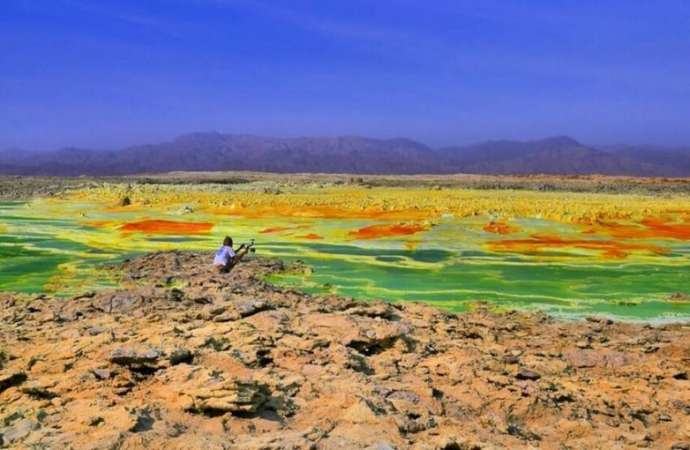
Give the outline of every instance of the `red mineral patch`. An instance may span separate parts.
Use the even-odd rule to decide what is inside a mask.
[[[499,222],[493,221],[488,223],[483,226],[483,230],[490,233],[499,234],[504,235],[513,233],[519,231],[519,229],[504,222]]]
[[[140,221],[127,223],[121,226],[120,230],[125,233],[131,233],[138,232],[152,234],[172,234],[176,235],[197,234],[202,234],[207,233],[215,226],[211,223],[191,222],[181,222],[165,220],[144,220]]]
[[[309,233],[309,234],[302,235],[300,236],[296,236],[299,238],[313,240],[318,240],[323,239],[323,237],[317,234],[313,233]]]
[[[669,223],[659,219],[650,217],[643,220],[642,223],[649,231],[660,237],[665,237],[680,240],[690,240],[690,224],[686,222],[682,223]]]
[[[300,229],[308,228],[308,226],[306,225],[297,225],[299,226],[285,227],[272,227],[266,228],[260,231],[258,233],[265,234],[278,233]]]
[[[429,229],[427,227],[417,224],[380,224],[365,227],[349,232],[348,235],[355,238],[364,240],[369,239],[375,239],[385,237],[412,235]]]
[[[623,239],[661,239],[690,240],[690,223],[686,222],[676,223],[659,218],[651,217],[647,217],[637,225],[622,224],[613,222],[602,223],[595,229],[616,238]]]
[[[538,253],[547,249],[560,248],[574,248],[598,251],[605,257],[616,259],[625,258],[630,252],[639,251],[662,255],[668,251],[659,246],[641,244],[627,243],[611,240],[564,239],[557,236],[543,235],[533,235],[527,239],[494,241],[487,244],[491,249],[497,251],[509,251],[528,254]]]

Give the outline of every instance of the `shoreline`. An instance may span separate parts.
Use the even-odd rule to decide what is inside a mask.
[[[643,319],[630,318],[608,314],[582,313],[584,314],[557,313],[546,311],[538,307],[522,308],[513,306],[509,307],[502,306],[494,301],[479,299],[475,301],[468,302],[468,309],[464,311],[454,311],[435,302],[426,300],[422,298],[409,300],[395,299],[382,297],[370,298],[348,297],[361,302],[380,301],[391,304],[419,304],[453,314],[469,314],[476,310],[485,310],[498,315],[517,313],[526,314],[543,314],[556,321],[573,322],[584,322],[591,319],[599,319],[626,324],[643,326],[690,325],[690,316],[682,317],[659,317]],[[144,251],[120,255],[110,260],[97,263],[96,270],[112,272],[116,268],[126,265],[127,261],[144,257],[154,253],[173,253],[179,250],[168,251]],[[12,296],[23,299],[30,300],[37,297],[50,296],[59,299],[68,300],[75,297],[74,291],[68,292],[26,292],[6,290],[0,290],[0,296]],[[277,257],[265,256],[252,257],[261,261],[279,261],[281,265],[288,269],[276,273],[290,273],[296,267],[301,271],[306,264],[299,260],[291,262]],[[338,294],[312,293],[301,290],[298,285],[288,284],[277,284],[267,278],[275,273],[269,273],[260,281],[272,284],[281,289],[294,290],[309,296],[330,296],[343,297]],[[112,284],[91,288],[84,291],[93,294],[111,291],[118,288]],[[202,254],[203,250],[180,250],[184,253]],[[680,303],[690,302],[690,297],[681,299],[675,302]],[[104,277],[109,281],[117,283],[116,278]],[[670,301],[666,297],[656,301]]]
[[[555,321],[580,323],[592,320],[605,320],[623,324],[658,327],[679,325],[680,326],[690,325],[690,316],[684,317],[658,317],[646,319],[638,319],[608,314],[597,314],[591,313],[581,314],[555,313],[551,311],[545,311],[537,307],[525,308],[500,306],[497,302],[480,299],[472,302],[466,311],[454,311],[438,304],[421,298],[412,300],[399,300],[382,297],[372,298],[347,297],[358,302],[382,302],[393,305],[418,304],[452,314],[470,314],[477,310],[487,311],[497,315],[514,314],[542,314]],[[0,290],[0,297],[12,296],[19,299],[29,301],[35,298],[48,297],[68,301],[85,293],[78,294],[63,292],[36,292],[6,291]],[[127,261],[144,257],[153,253],[173,253],[178,251],[172,250],[171,251],[149,252],[141,252],[119,256],[110,261],[98,263],[99,270],[110,270],[115,267],[122,266]],[[278,284],[268,279],[262,278],[261,281],[272,285],[279,289],[298,291],[303,295],[317,297],[343,297],[342,295],[313,293],[301,290],[298,285],[288,284]],[[97,294],[117,290],[117,287],[104,285],[96,288],[88,289],[84,292],[90,294]],[[277,258],[260,256],[256,258],[262,261],[279,261],[281,265],[288,267],[296,264]],[[204,253],[197,250],[183,250],[184,253]],[[690,300],[682,300],[677,303],[684,303]]]
[[[264,274],[286,270],[281,261],[256,259],[241,264],[228,275],[219,275],[205,265],[206,252],[161,252],[142,256],[122,263],[123,285],[117,289],[80,295],[66,301],[41,294],[23,302],[11,294],[0,294],[0,333],[2,337],[0,379],[0,434],[5,445],[89,448],[411,448],[452,449],[457,448],[612,447],[690,448],[690,354],[687,347],[690,327],[685,324],[655,326],[617,322],[595,317],[568,322],[539,313],[514,311],[497,314],[484,309],[456,314],[418,303],[363,301],[334,296],[312,296],[293,289],[276,287],[262,280]]]

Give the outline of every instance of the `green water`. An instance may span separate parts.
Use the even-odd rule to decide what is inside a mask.
[[[483,235],[471,224],[453,219],[444,221],[423,236],[416,249],[407,249],[402,240],[388,239],[369,241],[310,241],[257,233],[276,221],[223,220],[209,235],[193,236],[145,235],[122,236],[116,231],[81,224],[77,215],[65,210],[65,217],[41,217],[41,212],[19,203],[0,203],[0,291],[49,292],[67,296],[89,289],[112,286],[114,281],[108,271],[99,270],[98,265],[148,251],[181,248],[213,251],[223,235],[232,234],[240,241],[257,236],[259,255],[279,257],[289,261],[301,260],[313,269],[310,273],[289,274],[271,277],[271,281],[317,293],[332,293],[364,299],[381,298],[400,301],[419,300],[460,312],[479,301],[490,302],[499,308],[540,309],[559,316],[577,317],[592,314],[602,314],[628,320],[676,320],[690,318],[690,302],[669,302],[668,297],[675,292],[690,293],[687,279],[690,272],[690,247],[676,243],[669,255],[608,261],[575,251],[560,251],[540,256],[490,252],[478,243],[494,237]],[[372,222],[349,220],[322,220],[311,224],[322,232],[352,229]],[[536,221],[525,221],[521,224],[537,228],[549,225]],[[137,216],[118,214],[118,219],[129,220]]]
[[[672,302],[666,300],[671,293],[688,292],[687,279],[690,267],[686,265],[615,264],[572,265],[555,263],[540,263],[518,258],[509,261],[487,261],[475,256],[454,257],[440,252],[436,255],[443,263],[440,267],[422,268],[360,263],[354,264],[345,259],[332,258],[333,252],[358,253],[362,250],[329,246],[322,258],[317,255],[301,258],[314,269],[312,274],[297,274],[276,276],[275,280],[315,293],[332,292],[359,298],[389,298],[401,300],[420,300],[456,311],[464,311],[475,301],[488,301],[500,308],[537,309],[563,316],[581,316],[595,313],[636,320],[690,317],[690,303]],[[388,251],[386,256],[404,259],[427,258],[428,254],[405,251],[395,252]]]

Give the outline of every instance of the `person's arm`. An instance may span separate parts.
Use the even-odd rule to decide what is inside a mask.
[[[240,262],[243,257],[249,252],[250,248],[251,247],[244,244],[243,244],[236,250],[234,258],[233,256],[232,264],[233,266]]]

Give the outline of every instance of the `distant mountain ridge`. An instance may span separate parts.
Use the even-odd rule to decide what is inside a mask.
[[[667,149],[644,146],[629,146],[599,149],[585,145],[570,137],[560,136],[530,141],[498,140],[463,146],[455,146],[435,149],[410,139],[376,139],[357,136],[281,138],[207,132],[186,134],[168,142],[128,147],[120,150],[109,151],[69,148],[48,152],[22,152],[15,150],[0,152],[0,174],[76,176],[81,175],[122,175],[176,171],[213,171],[246,170],[287,173],[302,172],[382,174],[435,174],[458,173],[494,174],[564,174],[575,175],[590,174],[677,177],[690,177],[690,149]]]

